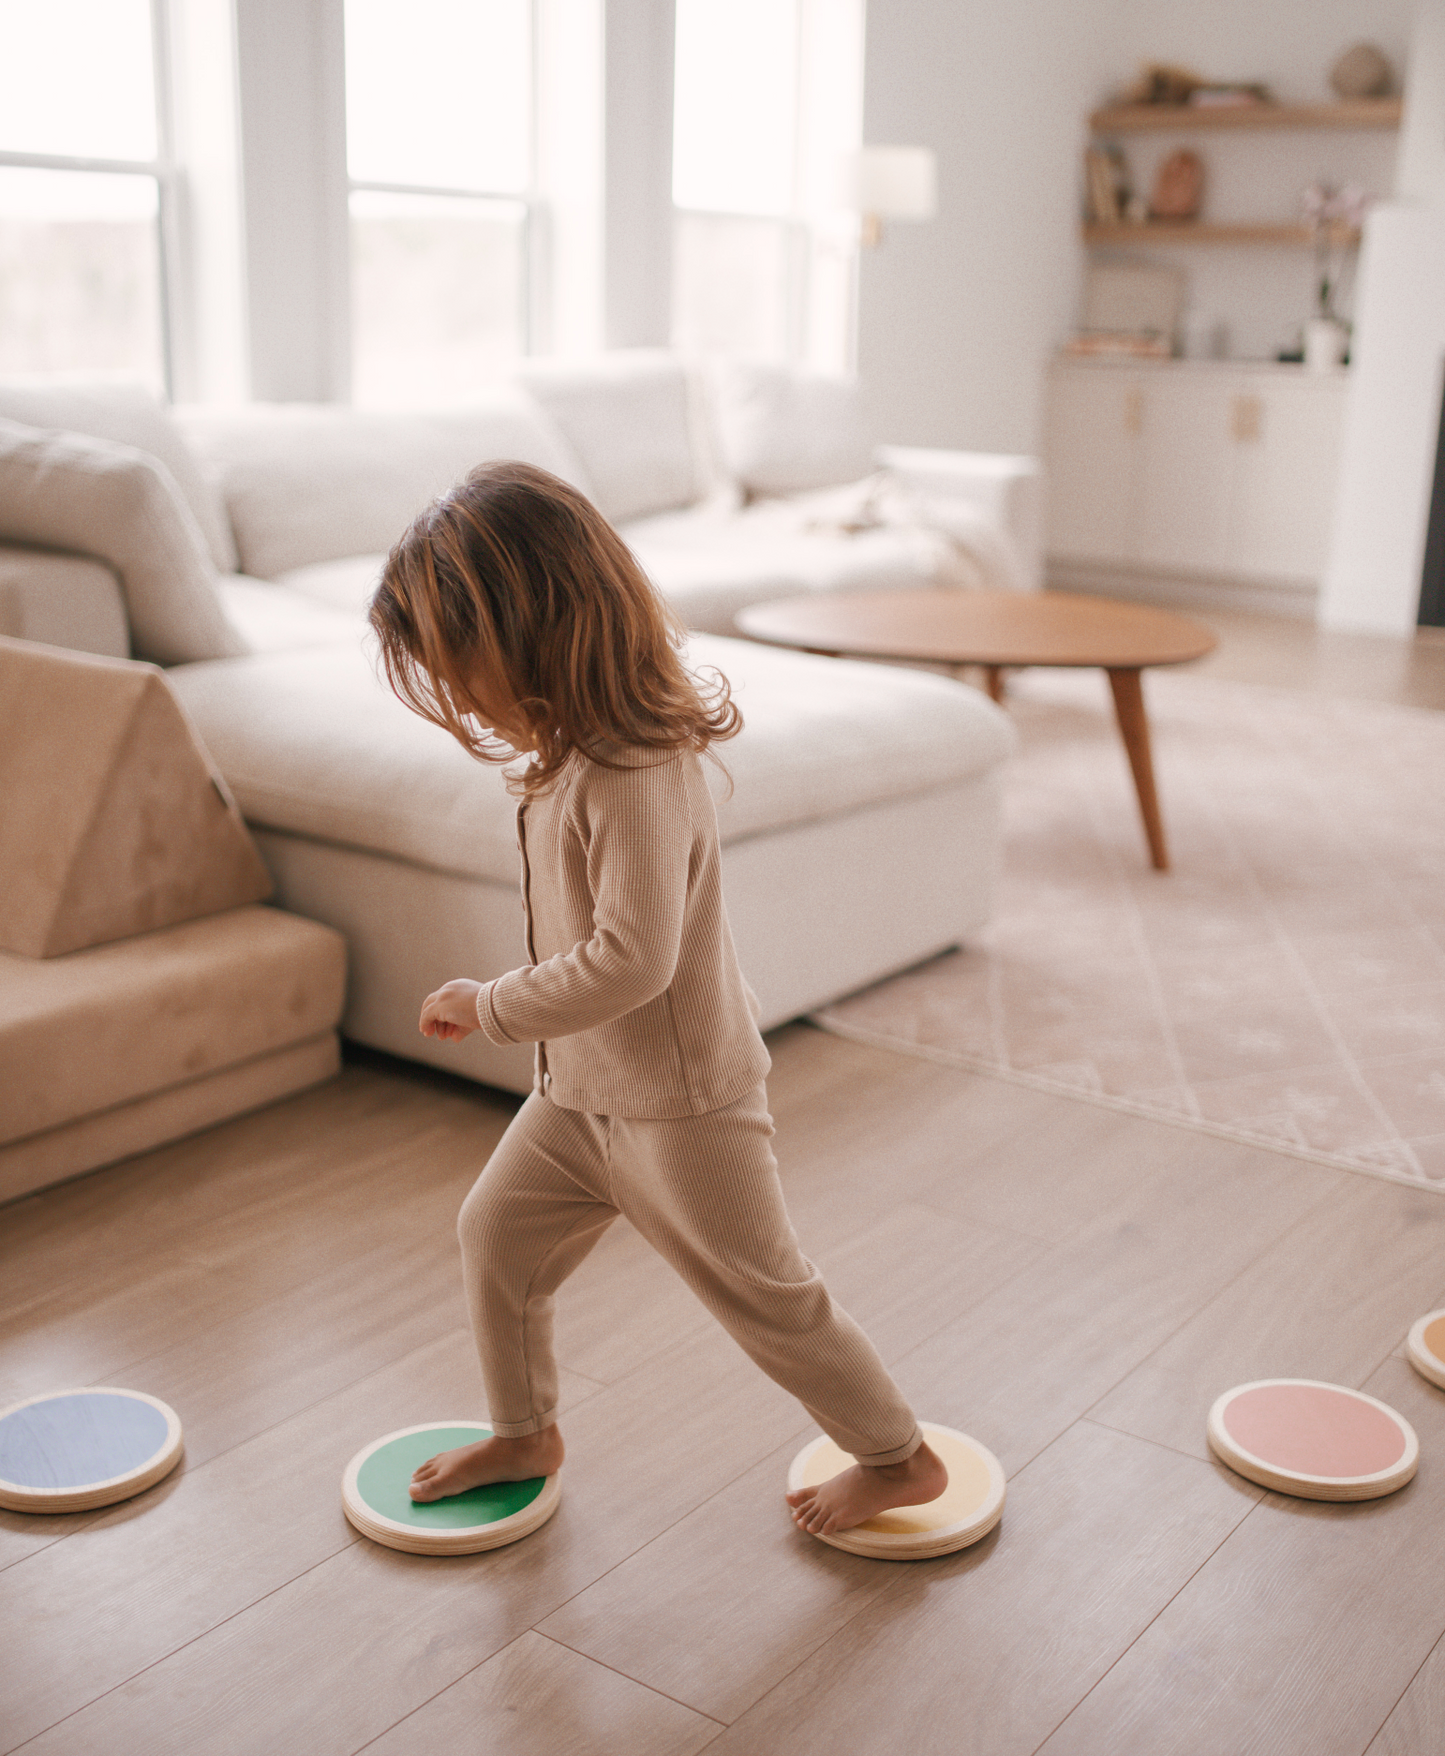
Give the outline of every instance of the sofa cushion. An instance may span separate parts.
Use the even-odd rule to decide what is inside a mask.
[[[121,580],[135,656],[165,664],[225,657],[246,649],[227,621],[215,589],[215,577],[197,524],[168,471],[153,456],[132,447],[71,433],[52,433],[0,418],[0,539],[91,555],[105,562]]]
[[[176,418],[195,448],[216,471],[230,512],[243,574],[267,580],[317,562],[390,550],[414,517],[432,500],[480,463],[505,458],[535,464],[590,492],[585,472],[557,428],[520,390],[499,389],[465,407],[431,411],[359,410],[339,405],[257,404],[234,409],[179,407]]]
[[[775,365],[737,362],[723,367],[716,374],[714,395],[721,452],[727,470],[751,496],[785,495],[855,481],[874,470],[874,438],[864,414],[857,380]]]
[[[529,365],[520,372],[521,380],[561,430],[580,459],[590,481],[592,498],[605,517],[615,523],[694,503],[711,485],[698,427],[701,419],[688,373],[676,356],[649,350],[624,350],[573,363],[552,361]]]
[[[285,584],[232,575],[216,582],[228,618],[250,652],[258,654],[339,645],[358,646],[367,635],[367,625],[363,618],[288,588]]]
[[[515,806],[499,769],[473,760],[449,735],[406,710],[377,678],[372,656],[358,649],[286,654],[178,668],[169,675],[251,824],[388,855],[437,869],[514,885],[518,872],[514,825]],[[718,774],[719,816],[725,842],[952,784],[999,762],[1013,746],[1010,724],[979,692],[946,678],[908,669],[818,658],[746,642],[699,636],[688,647],[691,665],[721,669],[730,679],[746,721],[744,733],[717,751],[735,780],[730,799]]]
[[[168,470],[201,531],[213,567],[227,574],[238,566],[235,545],[220,488],[208,474],[170,413],[143,384],[98,380],[0,380],[0,417],[40,429],[74,432],[136,448],[154,457]]]
[[[0,951],[0,1142],[9,1142],[199,1078],[330,1030],[341,1014],[346,970],[346,943],[328,927],[263,906],[249,906],[41,962]]]
[[[821,501],[769,500],[736,512],[711,513],[704,507],[624,524],[622,534],[656,586],[671,602],[689,629],[724,634],[734,632],[733,617],[746,605],[807,592],[904,589],[933,584],[977,584],[983,581],[961,570],[946,536],[919,525],[889,525],[848,532],[839,510]]]
[[[365,616],[387,558],[384,553],[359,555],[317,563],[280,574],[274,582],[317,603],[357,616]]]

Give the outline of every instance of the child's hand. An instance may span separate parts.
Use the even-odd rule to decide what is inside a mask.
[[[481,984],[470,979],[456,979],[448,982],[427,997],[422,1009],[419,1022],[420,1034],[442,1040],[458,1042],[479,1028],[477,1005]]]

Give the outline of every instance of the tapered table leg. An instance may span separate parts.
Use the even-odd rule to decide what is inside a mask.
[[[1003,667],[996,665],[985,665],[986,685],[988,695],[995,703],[1002,704],[1005,699],[1005,688],[1003,676]]]
[[[1131,767],[1153,867],[1160,871],[1169,870],[1169,861],[1154,779],[1148,724],[1143,700],[1141,668],[1130,667],[1108,669],[1118,725]]]

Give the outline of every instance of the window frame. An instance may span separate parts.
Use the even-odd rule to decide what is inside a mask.
[[[522,191],[499,191],[471,185],[437,185],[405,183],[352,177],[348,158],[345,184],[347,239],[347,296],[353,317],[348,366],[349,375],[354,383],[356,359],[354,326],[355,290],[350,253],[352,217],[350,197],[358,192],[429,198],[487,201],[521,208],[521,273],[518,295],[521,317],[520,358],[533,354],[539,327],[538,303],[541,287],[539,256],[540,242],[538,174],[539,150],[539,25],[537,0],[527,0],[528,83],[527,176]],[[342,61],[342,123],[345,127],[349,98]]]
[[[0,150],[0,169],[35,169],[71,172],[151,176],[157,185],[156,236],[162,385],[168,401],[174,396],[174,317],[177,295],[178,177],[172,120],[171,79],[167,8],[164,0],[149,0],[157,154],[151,161]]]
[[[808,207],[804,192],[809,35],[807,0],[793,0],[794,58],[788,207],[784,213],[730,208],[701,208],[672,201],[674,239],[679,219],[748,220],[776,225],[781,233],[785,268],[781,321],[784,363],[793,367],[815,364],[816,344],[812,314],[819,253],[840,247],[826,220]],[[843,317],[844,359],[828,361],[829,369],[856,372],[857,346],[859,243],[850,234],[845,269],[849,285]],[[671,321],[676,335],[676,310]]]

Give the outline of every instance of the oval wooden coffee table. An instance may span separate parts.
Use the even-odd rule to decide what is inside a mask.
[[[735,617],[740,630],[753,638],[822,654],[979,665],[986,670],[990,696],[1001,701],[1003,669],[1033,666],[1103,668],[1109,676],[1118,725],[1132,770],[1152,863],[1159,871],[1168,869],[1168,854],[1156,792],[1141,677],[1143,667],[1178,664],[1202,657],[1216,647],[1216,635],[1202,623],[1164,609],[1090,596],[1053,592],[1014,593],[927,588],[891,592],[817,594],[750,606]]]

